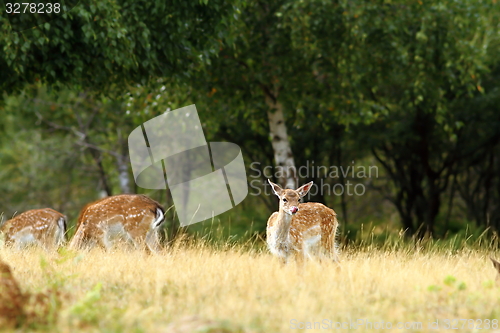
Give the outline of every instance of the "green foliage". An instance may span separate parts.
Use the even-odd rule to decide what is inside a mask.
[[[454,284],[455,284],[456,280],[456,278],[450,275],[448,275],[444,280],[444,284],[448,285],[446,286],[450,286]]]
[[[227,29],[237,17],[239,2],[212,1],[208,2],[162,1],[100,1],[96,2],[83,0],[70,11],[49,23],[18,33],[13,32],[6,17],[0,15],[0,46],[3,51],[0,55],[0,65],[3,74],[0,79],[0,86],[2,90],[10,92],[22,89],[26,83],[32,83],[39,81],[51,84],[71,84],[82,89],[107,90],[118,87],[122,88],[131,83],[145,83],[155,77],[184,76],[206,63],[208,56],[218,53],[219,42],[225,35]]]
[[[428,286],[427,290],[431,292],[438,292],[443,291],[447,292],[449,298],[450,297],[456,297],[458,293],[463,291],[467,289],[467,287],[466,283],[462,281],[462,282],[457,283],[457,279],[453,276],[449,275],[444,278],[443,283],[446,286],[444,287],[437,285],[432,285]]]
[[[96,325],[100,320],[102,313],[107,310],[102,307],[98,306],[98,301],[99,302],[101,298],[101,294],[102,284],[98,282],[91,290],[87,292],[85,296],[77,302],[69,309],[69,313],[73,316],[77,318],[81,326],[92,325]]]
[[[492,55],[498,51],[498,34],[490,32],[500,16],[494,3],[443,2],[411,2],[399,5],[367,3],[346,14],[358,29],[350,40],[356,50],[352,63],[354,90],[360,95],[353,99],[358,109],[385,109],[387,113],[385,117],[377,119],[370,127],[362,126],[358,128],[361,136],[387,171],[393,183],[391,200],[399,211],[405,230],[422,237],[426,234],[434,234],[434,224],[439,213],[443,194],[448,188],[449,182],[459,163],[484,144],[468,133],[473,127],[463,128],[470,116],[471,110],[464,109],[463,105],[486,93],[481,81],[489,75],[489,69],[497,67],[498,61]],[[497,117],[491,117],[488,122],[498,123]]]
[[[442,288],[439,286],[435,285],[431,285],[428,287],[428,291],[435,292],[439,292]]]

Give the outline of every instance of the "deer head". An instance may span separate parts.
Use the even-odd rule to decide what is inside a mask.
[[[309,191],[313,184],[312,181],[300,187],[296,190],[288,189],[283,189],[278,185],[268,180],[274,192],[280,200],[280,212],[283,212],[289,215],[295,215],[299,210],[299,200],[306,195]]]

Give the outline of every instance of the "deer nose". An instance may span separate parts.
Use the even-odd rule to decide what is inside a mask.
[[[299,207],[293,206],[290,208],[291,213],[293,214],[297,213],[299,209],[297,208]]]

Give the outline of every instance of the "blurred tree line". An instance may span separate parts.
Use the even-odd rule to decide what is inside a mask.
[[[277,208],[277,200],[264,183],[269,177],[288,187],[312,180],[320,187],[307,200],[324,202],[336,210],[345,227],[355,233],[361,223],[376,221],[381,228],[402,229],[411,237],[445,237],[469,227],[496,232],[500,229],[500,83],[500,12],[495,0],[471,2],[465,1],[256,1],[106,1],[83,1],[59,18],[19,34],[12,31],[5,16],[0,17],[0,85],[2,90],[0,136],[0,211],[7,216],[35,207],[50,206],[75,218],[83,205],[102,196],[127,192],[146,193],[169,207],[173,204],[168,191],[148,191],[133,185],[127,146],[128,134],[140,124],[168,110],[195,103],[208,141],[231,141],[243,150],[251,194],[238,208],[218,217],[223,222],[229,219],[236,233],[241,233],[254,223],[256,231],[262,231],[269,214]],[[349,194],[347,183],[361,190],[363,195]],[[369,166],[378,168],[376,174],[368,175]]]

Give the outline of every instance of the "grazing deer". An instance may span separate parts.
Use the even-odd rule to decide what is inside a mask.
[[[5,243],[8,245],[13,245],[19,249],[31,245],[38,245],[46,249],[58,246],[65,242],[65,238],[67,218],[62,214],[50,208],[36,209],[27,211],[7,221],[1,226],[0,230],[5,236]]]
[[[83,208],[78,219],[76,232],[70,244],[70,248],[80,248],[85,245],[93,246],[97,244],[106,249],[110,249],[113,245],[115,241],[121,240],[131,244],[136,248],[145,243],[151,252],[157,252],[159,249],[159,229],[164,221],[165,212],[162,206],[157,202],[143,195],[127,194],[123,194],[105,198],[89,204]]]
[[[313,254],[317,255],[321,258],[326,255],[335,261],[339,261],[338,250],[335,243],[338,224],[335,211],[320,203],[299,203],[299,200],[307,194],[314,182],[309,182],[296,190],[288,189],[282,189],[280,186],[269,181],[274,193],[280,198],[279,212],[274,212],[267,221],[267,242],[270,252],[279,257],[286,263],[290,254],[296,254],[300,264],[305,258],[309,258]]]

